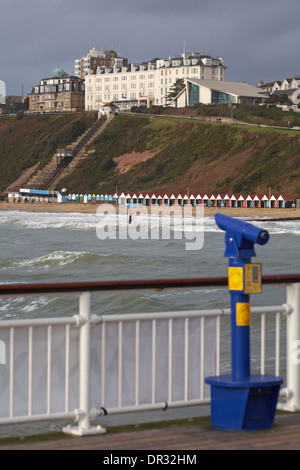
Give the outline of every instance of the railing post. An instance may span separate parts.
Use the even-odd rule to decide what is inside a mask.
[[[286,398],[286,403],[281,408],[287,411],[300,411],[300,283],[295,283],[287,285],[287,304],[292,307],[292,313],[288,314],[287,319],[287,388],[284,390],[282,395]]]
[[[95,434],[101,434],[106,432],[106,430],[100,426],[94,427],[90,427],[90,406],[89,402],[90,386],[90,373],[89,375],[90,367],[90,292],[80,292],[79,307],[79,388],[79,409],[76,411],[78,423],[78,427],[68,426],[62,430],[68,433],[79,436]]]

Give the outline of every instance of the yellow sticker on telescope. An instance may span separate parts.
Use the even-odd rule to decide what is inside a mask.
[[[236,325],[239,326],[250,326],[250,303],[236,303]]]
[[[243,291],[244,289],[244,271],[242,267],[229,267],[228,270],[228,288],[229,290],[238,291]]]
[[[245,264],[245,294],[252,294],[261,293],[261,265],[259,264]]]

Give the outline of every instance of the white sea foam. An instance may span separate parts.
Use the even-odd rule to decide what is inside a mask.
[[[0,214],[0,224],[16,225],[17,226],[39,230],[48,228],[70,230],[96,230],[97,225],[101,219],[98,214],[68,213],[42,213],[15,211],[2,211]],[[158,227],[162,230],[179,231],[202,231],[204,226],[204,232],[219,232],[220,230],[217,226],[213,217],[197,218],[190,216],[183,217],[179,215],[170,216],[153,214],[148,215],[141,213],[138,217],[139,228],[141,232],[149,230],[149,226],[154,229]],[[253,224],[264,228],[275,234],[285,234],[283,233],[298,235],[300,234],[300,220],[275,221],[261,219],[253,222]],[[126,214],[114,215],[106,216],[106,223],[110,226],[117,226],[120,230],[128,226],[128,218]],[[252,223],[250,218],[243,218],[243,220],[248,221]]]

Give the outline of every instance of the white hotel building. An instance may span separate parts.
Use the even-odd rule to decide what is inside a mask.
[[[105,103],[114,102],[120,110],[125,110],[129,109],[133,106],[152,106],[167,105],[167,96],[171,89],[177,79],[185,79],[216,80],[221,81],[225,80],[225,72],[226,68],[222,58],[215,58],[208,54],[194,53],[184,53],[177,57],[169,57],[169,59],[155,59],[148,62],[137,64],[132,63],[124,66],[121,64],[110,68],[104,67],[98,67],[96,73],[90,72],[85,76],[85,110],[99,110]]]

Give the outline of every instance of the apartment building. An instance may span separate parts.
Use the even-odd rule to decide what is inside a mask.
[[[109,50],[101,49],[99,50],[94,47],[94,48],[90,50],[88,54],[80,59],[75,59],[75,76],[83,79],[86,74],[91,73],[95,73],[98,67],[106,67],[106,68],[127,66],[128,62],[128,58],[122,58],[119,53],[118,54],[114,48],[110,48]]]
[[[117,105],[120,110],[125,110],[129,109],[133,106],[140,106],[167,105],[167,97],[176,80],[189,78],[205,80],[216,80],[221,81],[225,80],[225,73],[226,69],[222,58],[215,58],[208,54],[196,53],[184,53],[177,57],[170,57],[167,59],[154,59],[150,61],[137,64],[131,63],[127,65],[120,66],[116,65],[112,67],[98,67],[94,74],[91,70],[85,77],[85,110],[99,110],[104,103],[111,102]]]
[[[38,84],[33,87],[29,96],[29,112],[64,112],[75,111],[78,109],[84,109],[84,102],[85,98],[84,87],[84,80],[77,77],[66,74],[62,69],[58,67],[53,72],[51,77],[42,79]]]

